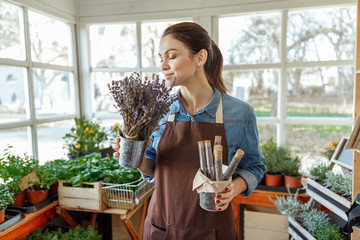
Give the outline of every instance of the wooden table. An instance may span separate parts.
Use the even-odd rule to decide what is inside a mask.
[[[37,211],[33,213],[25,214],[25,218],[21,220],[21,221],[6,229],[5,230],[0,232],[0,239],[3,240],[12,240],[25,237],[31,232],[41,227],[48,222],[56,217],[55,209],[58,204],[58,202],[56,201]]]
[[[56,208],[56,212],[72,227],[76,227],[76,223],[67,211],[74,211],[91,212],[91,218],[90,225],[94,226],[96,222],[97,214],[99,213],[116,214],[120,215],[120,217],[132,239],[137,240],[141,240],[143,232],[144,222],[146,215],[148,205],[151,194],[149,194],[148,198],[131,210],[118,209],[114,208],[108,208],[104,210],[100,211],[94,210],[82,209],[63,207],[60,206]],[[130,219],[136,212],[140,210],[141,209],[140,225],[139,226],[138,232],[136,232],[134,227],[131,222]]]
[[[236,227],[239,234],[239,239],[242,240],[244,239],[244,213],[246,205],[251,205],[264,206],[275,207],[275,205],[270,201],[269,197],[274,200],[276,199],[276,196],[286,196],[290,195],[286,192],[281,192],[265,190],[259,190],[255,189],[251,195],[251,196],[247,197],[240,195],[236,196],[232,201],[232,206],[234,214]],[[307,202],[310,198],[310,196],[304,193],[302,194],[298,194],[298,200],[303,202]]]

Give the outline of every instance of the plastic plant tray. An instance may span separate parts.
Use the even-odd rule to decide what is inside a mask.
[[[58,200],[58,194],[54,194],[56,195],[51,196],[42,202],[35,205],[29,204],[30,203],[25,203],[25,205],[21,207],[15,206],[8,206],[8,209],[11,209],[18,210],[26,214],[35,212],[45,207],[53,202]]]
[[[256,190],[270,191],[277,192],[282,192],[286,193],[288,192],[287,187],[282,186],[278,187],[275,187],[263,185],[258,185],[256,188]],[[299,194],[306,193],[306,189],[302,184],[302,188],[288,188],[290,189],[290,193],[296,193],[297,189]]]
[[[22,211],[7,208],[5,211],[5,220],[4,222],[0,224],[0,231],[2,231],[10,227],[19,222],[24,218],[24,215]]]

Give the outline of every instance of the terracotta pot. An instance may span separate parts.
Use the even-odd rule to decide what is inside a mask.
[[[299,176],[289,176],[285,175],[284,177],[285,187],[294,188],[301,188],[301,178],[303,177]]]
[[[14,194],[14,200],[15,200],[13,204],[11,205],[20,207],[23,206],[25,202],[26,193],[25,191],[20,193]]]
[[[42,190],[38,191],[28,190],[27,192],[28,202],[34,205],[35,205],[47,199],[47,198],[49,191],[50,190]]]
[[[265,174],[265,178],[266,186],[281,186],[282,184],[282,174]]]
[[[0,224],[4,222],[5,220],[5,214],[6,206],[4,209],[0,210]]]
[[[58,193],[58,183],[55,183],[51,185],[49,194],[52,195],[54,195]]]

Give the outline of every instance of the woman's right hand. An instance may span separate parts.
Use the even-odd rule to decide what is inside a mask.
[[[115,139],[115,144],[112,145],[112,147],[115,152],[113,154],[114,157],[119,158],[120,152],[119,154],[120,143],[120,139],[119,137]]]

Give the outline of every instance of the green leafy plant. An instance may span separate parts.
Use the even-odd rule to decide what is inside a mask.
[[[42,234],[40,229],[38,229],[30,234],[22,240],[97,240],[101,237],[100,236],[96,230],[91,226],[90,226],[86,229],[85,229],[78,225],[78,226],[73,229],[71,229],[67,232],[63,233],[61,229],[60,228],[56,231],[51,231],[46,234]]]
[[[335,173],[329,170],[326,174],[326,178],[324,181],[324,185],[332,190],[336,192],[342,193],[344,197],[352,198],[352,175],[348,173],[343,173],[345,174],[339,173]]]
[[[281,168],[283,173],[290,176],[301,176],[300,171],[301,164],[301,160],[299,157],[295,156],[287,156],[289,157],[285,158]]]
[[[326,178],[326,174],[329,170],[330,172],[332,168],[329,163],[325,162],[321,162],[319,163],[318,163],[310,169],[310,174],[318,181],[322,183]]]
[[[75,126],[70,129],[70,133],[65,134],[63,138],[65,141],[65,147],[68,151],[68,154],[73,158],[85,155],[91,153],[98,152],[102,146],[103,142],[107,140],[107,135],[105,131],[105,128],[101,127],[99,122],[95,121],[89,121],[84,118],[75,118]]]
[[[298,199],[298,190],[300,189],[297,189],[296,193],[292,196],[288,187],[288,191],[289,195],[287,196],[280,196],[274,195],[276,196],[276,200],[272,200],[269,195],[269,198],[272,203],[273,202],[276,207],[281,214],[290,216],[291,217],[297,220],[300,220],[300,214],[306,211],[310,208],[310,202],[304,203],[300,202]]]
[[[313,235],[315,235],[315,231],[319,228],[324,226],[329,225],[329,218],[325,212],[312,208],[310,211],[305,211],[301,213],[300,214],[299,216],[302,221],[303,224],[309,232]]]
[[[34,179],[28,180],[29,186],[30,184],[30,189],[34,191],[38,191],[43,190],[50,189],[51,185],[57,181],[55,180],[52,172],[48,171],[48,168],[44,165],[38,165],[34,170],[36,174],[38,177],[38,179]]]
[[[94,153],[81,157],[65,161],[63,163],[58,170],[62,176],[61,180],[70,180],[72,186],[82,186],[82,182],[93,182],[102,181],[108,183],[115,183],[119,184],[128,183],[132,182],[141,178],[140,172],[136,169],[130,169],[123,167],[119,166],[117,158],[112,157],[106,158],[108,157],[102,158],[100,153]]]
[[[14,203],[14,194],[8,190],[7,186],[4,184],[0,184],[0,211],[4,209],[7,205]]]
[[[330,224],[330,225],[323,226],[316,229],[315,232],[315,236],[317,240],[341,240],[345,239],[345,237],[340,231],[340,227],[334,224]]]

